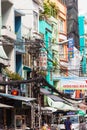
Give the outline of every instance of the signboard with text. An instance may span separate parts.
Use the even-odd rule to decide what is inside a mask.
[[[81,81],[75,80],[68,80],[66,79],[65,81],[65,79],[61,81],[61,89],[64,90],[87,90],[87,84],[86,80],[79,80]]]
[[[68,43],[68,57],[70,58],[74,58],[74,39],[72,38],[67,39],[69,40]]]
[[[68,79],[64,79],[62,80],[61,81],[61,91],[67,94],[71,95],[71,97],[76,98],[82,98],[85,94],[87,91],[87,80],[80,80],[82,79],[78,80]]]

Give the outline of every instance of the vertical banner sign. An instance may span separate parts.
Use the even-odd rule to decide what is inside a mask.
[[[74,58],[74,39],[72,38],[67,39],[69,40],[68,43],[68,57],[70,58]]]
[[[40,55],[39,56],[39,68],[43,70],[46,70],[47,68],[47,52],[45,51],[41,51]]]

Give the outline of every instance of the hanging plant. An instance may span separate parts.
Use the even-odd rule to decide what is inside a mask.
[[[17,73],[11,71],[6,68],[3,70],[5,74],[9,77],[10,80],[22,80],[23,78]]]
[[[58,13],[59,9],[57,5],[56,7],[56,4],[54,2],[50,2],[51,11],[51,15],[56,18],[57,18]]]
[[[59,10],[55,3],[53,2],[49,2],[49,0],[46,2],[44,2],[43,7],[44,7],[44,11],[40,14],[40,19],[47,18],[51,16],[55,17],[56,18],[58,13],[58,9]]]
[[[43,5],[44,11],[40,14],[39,18],[42,19],[50,17],[50,7],[49,3],[44,3]]]

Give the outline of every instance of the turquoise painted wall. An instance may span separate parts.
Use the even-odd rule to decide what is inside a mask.
[[[79,40],[80,44],[80,52],[82,56],[82,62],[81,60],[82,69],[82,73],[85,74],[86,72],[86,56],[85,43],[85,37],[84,39],[85,33],[85,17],[83,16],[79,16],[78,19],[79,29],[79,33],[80,39],[79,37],[80,41]]]
[[[48,52],[48,54],[47,54],[49,59],[52,59],[52,52],[50,49],[49,51],[50,44],[51,45],[52,31],[52,27],[47,21],[43,20],[42,20],[40,21],[39,22],[39,32],[44,35],[44,42],[47,50],[49,50]],[[52,67],[52,62],[48,61],[47,64],[47,71],[48,71],[46,76],[46,80],[51,84],[53,85],[52,72],[51,73]]]

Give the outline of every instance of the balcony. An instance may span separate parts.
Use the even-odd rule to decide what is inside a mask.
[[[33,38],[36,39],[43,39],[43,35],[42,35],[39,33],[35,31],[33,33]]]
[[[63,32],[59,32],[59,40],[66,40],[67,38],[66,34]]]
[[[13,32],[11,30],[10,25],[8,29],[6,26],[3,26],[1,30],[1,35],[5,38],[13,41],[16,40],[16,34]]]
[[[16,52],[17,54],[21,54],[25,53],[25,47],[24,43],[25,43],[23,39],[18,39],[17,37],[16,42]]]

